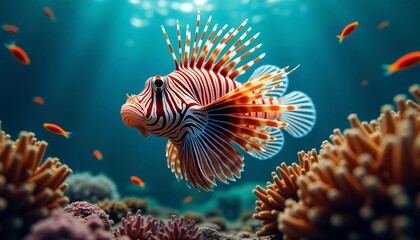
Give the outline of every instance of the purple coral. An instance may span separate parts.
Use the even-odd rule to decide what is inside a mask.
[[[171,216],[172,220],[170,221],[169,221],[166,227],[160,229],[159,234],[159,239],[164,240],[182,240],[186,239],[191,240],[199,240],[201,236],[201,232],[198,232],[198,228],[195,226],[195,222],[191,220],[185,220],[182,218],[179,219],[177,216],[173,215]]]
[[[173,219],[166,224],[162,221],[158,221],[158,220],[150,216],[145,220],[141,215],[141,211],[139,209],[134,216],[128,213],[126,218],[122,218],[120,227],[114,230],[114,236],[118,239],[122,239],[128,237],[132,239],[132,240],[136,239],[143,240],[145,239],[150,240],[181,240],[185,239],[192,240],[199,240],[201,236],[201,233],[199,233],[194,221],[181,219],[174,215],[170,217]]]
[[[104,225],[100,218],[96,215],[92,215],[89,219],[85,224],[80,220],[71,215],[60,210],[56,209],[52,213],[49,217],[36,223],[32,227],[30,234],[26,236],[25,240],[38,240],[61,239],[84,240],[112,240],[112,234],[105,230]]]
[[[133,239],[141,239],[139,240],[148,239],[157,240],[157,234],[160,227],[164,226],[164,223],[150,216],[146,220],[141,216],[141,212],[139,209],[134,216],[129,212],[126,218],[121,218],[121,226],[117,229],[114,230],[114,236],[119,238],[120,237],[127,236]]]
[[[84,222],[87,222],[89,218],[93,215],[97,215],[102,221],[104,224],[106,230],[110,230],[113,224],[114,224],[112,220],[110,220],[108,215],[107,215],[105,211],[100,208],[95,204],[93,204],[83,201],[78,201],[70,204],[64,208],[64,211],[80,219]]]

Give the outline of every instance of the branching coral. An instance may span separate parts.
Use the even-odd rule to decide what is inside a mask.
[[[78,201],[87,201],[93,203],[106,199],[117,200],[119,196],[116,185],[110,178],[103,174],[93,175],[88,172],[76,173],[69,177],[66,182],[69,186],[64,193],[68,196],[71,202]]]
[[[1,131],[0,126],[0,239],[14,239],[19,238],[26,233],[31,225],[36,221],[47,216],[52,209],[62,206],[68,202],[68,198],[64,196],[63,192],[67,186],[63,181],[71,174],[72,170],[66,165],[62,165],[57,158],[47,158],[43,163],[42,160],[47,144],[45,141],[37,141],[33,133],[21,132],[18,139],[15,141],[10,140],[10,136]]]
[[[258,185],[253,193],[260,199],[256,201],[256,211],[259,213],[252,215],[256,219],[261,220],[264,226],[261,230],[257,231],[257,236],[265,236],[276,235],[280,236],[281,234],[277,227],[277,220],[278,214],[284,210],[285,206],[285,201],[288,199],[298,200],[297,192],[298,188],[296,181],[298,176],[304,175],[311,170],[313,164],[318,162],[319,158],[314,148],[311,152],[305,153],[302,151],[298,153],[299,164],[294,163],[289,167],[283,162],[280,167],[275,168],[280,175],[280,177],[276,172],[272,172],[273,182],[267,182],[267,190]]]
[[[118,238],[125,236],[131,237],[129,239],[138,240],[136,239],[142,240],[157,239],[157,235],[159,228],[165,224],[150,216],[146,220],[141,216],[141,212],[139,209],[134,216],[129,212],[126,217],[121,219],[121,226],[114,230],[114,236]]]
[[[124,237],[128,237],[133,240],[187,240],[199,240],[201,235],[198,231],[198,229],[195,225],[194,221],[186,220],[177,218],[175,215],[171,216],[172,220],[171,220],[166,224],[162,221],[158,221],[158,220],[150,216],[145,220],[141,215],[141,211],[139,209],[134,216],[130,213],[128,213],[126,218],[121,218],[121,226],[114,230],[114,236],[120,239]]]
[[[157,239],[164,240],[200,240],[201,233],[198,232],[198,228],[195,226],[195,222],[190,220],[185,220],[174,215],[171,216],[172,220],[168,222],[166,227],[163,227],[159,229],[159,238]]]
[[[330,138],[331,142],[326,141],[322,144],[320,152],[322,160],[308,173],[298,178],[297,182],[300,201],[288,200],[284,212],[279,214],[279,229],[283,232],[285,239],[337,239],[341,238],[352,239],[414,239],[420,236],[420,229],[417,227],[420,223],[420,105],[410,100],[406,101],[404,96],[400,95],[394,98],[399,111],[395,113],[390,105],[383,106],[381,116],[376,120],[369,123],[365,122],[360,122],[355,114],[348,116],[352,127],[342,132],[336,129]],[[410,90],[419,102],[420,98],[420,86],[413,86]]]

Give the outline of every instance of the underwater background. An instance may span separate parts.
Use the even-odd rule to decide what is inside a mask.
[[[21,130],[32,131],[39,140],[46,140],[49,145],[45,156],[54,156],[77,172],[103,173],[116,182],[120,196],[133,196],[150,199],[156,204],[183,211],[189,210],[204,211],[215,206],[221,196],[234,195],[242,200],[244,208],[253,209],[256,198],[251,191],[258,184],[263,185],[271,179],[271,172],[282,162],[290,163],[298,161],[297,152],[301,150],[319,149],[321,142],[328,139],[334,128],[345,129],[348,125],[347,115],[357,113],[360,120],[370,120],[377,117],[383,104],[392,102],[394,95],[407,92],[408,87],[420,81],[420,68],[416,67],[385,77],[381,65],[392,63],[404,54],[419,50],[420,28],[420,2],[416,0],[355,0],[351,1],[317,0],[250,0],[216,1],[112,0],[1,0],[0,5],[0,24],[12,24],[21,28],[18,34],[0,31],[0,44],[14,42],[26,51],[31,60],[30,65],[24,65],[15,60],[5,47],[0,48],[0,118],[3,129],[15,139]],[[313,131],[303,138],[297,140],[285,133],[286,142],[282,151],[272,159],[261,161],[246,155],[244,171],[240,179],[227,185],[220,182],[213,192],[196,191],[187,187],[183,181],[178,182],[166,165],[165,151],[166,139],[152,136],[145,140],[136,130],[127,128],[121,120],[120,109],[126,100],[125,94],[137,94],[143,90],[144,83],[150,76],[170,74],[175,68],[160,27],[164,25],[173,44],[176,38],[176,18],[180,21],[182,33],[187,23],[194,26],[198,9],[203,23],[212,14],[212,26],[216,23],[237,27],[247,17],[253,33],[262,32],[256,42],[263,44],[258,53],[266,52],[266,57],[237,79],[244,83],[258,66],[270,63],[279,67],[301,65],[289,78],[288,92],[298,90],[307,93],[316,105],[317,121]],[[70,139],[48,132],[43,126],[45,122],[54,123],[73,133]],[[336,37],[346,25],[355,21],[359,22],[357,29],[340,44]],[[55,12],[57,19],[54,23],[42,11],[46,5]],[[139,176],[146,184],[141,188],[130,181],[130,176]],[[40,95],[46,102],[42,106],[34,104],[32,98]],[[96,160],[92,153],[97,148],[103,153],[103,160]],[[377,25],[387,20],[390,26],[380,31]],[[193,200],[190,204],[182,203],[186,196],[192,196]]]

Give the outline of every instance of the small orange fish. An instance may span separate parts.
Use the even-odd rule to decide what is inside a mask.
[[[133,183],[141,187],[144,187],[145,184],[139,177],[135,176],[131,176],[131,178],[130,178]]]
[[[362,80],[361,83],[362,86],[365,87],[368,85],[368,81],[366,80]]]
[[[420,63],[420,51],[415,51],[417,52],[412,52],[405,55],[401,57],[393,63],[389,65],[385,64],[384,63],[383,67],[385,71],[384,76],[388,76],[392,74],[397,71],[407,70],[407,69],[411,68]]]
[[[95,150],[94,149],[93,154],[97,160],[102,160],[103,159],[103,155],[102,154],[99,150]]]
[[[17,33],[19,32],[19,28],[17,26],[4,24],[2,27],[4,31],[6,31],[12,33]]]
[[[389,26],[389,21],[384,21],[377,25],[378,30],[382,30]]]
[[[61,135],[67,138],[67,139],[70,138],[71,134],[71,132],[64,131],[62,128],[55,124],[49,123],[44,123],[44,128],[45,128],[51,132],[57,134]]]
[[[184,198],[183,202],[186,204],[191,202],[193,199],[191,196],[186,196],[188,197]]]
[[[44,7],[43,9],[45,14],[47,15],[50,20],[54,22],[56,21],[56,17],[54,13],[51,8],[47,7]]]
[[[28,56],[24,50],[16,45],[16,44],[12,42],[13,43],[8,44],[4,44],[5,47],[10,51],[12,55],[15,59],[23,64],[27,65],[30,64],[30,60]]]
[[[351,23],[346,26],[342,31],[340,35],[337,35],[337,38],[339,38],[339,42],[342,43],[343,39],[350,35],[356,28],[357,27],[359,23],[357,21],[352,23]]]
[[[43,98],[38,96],[36,96],[33,98],[33,102],[36,104],[40,105],[44,105],[45,102]]]

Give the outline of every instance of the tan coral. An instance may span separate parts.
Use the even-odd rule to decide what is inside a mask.
[[[37,141],[33,133],[21,132],[18,139],[15,141],[10,140],[10,136],[0,129],[0,227],[0,239],[17,239],[27,232],[30,225],[41,218],[45,217],[49,214],[50,210],[62,206],[68,202],[68,198],[62,194],[67,185],[63,183],[66,178],[72,171],[66,165],[62,165],[57,158],[47,158],[43,163],[42,160],[47,144],[45,141]]]
[[[412,239],[420,236],[420,230],[414,226],[420,225],[420,105],[410,100],[406,101],[404,96],[400,95],[394,98],[398,108],[398,112],[394,112],[388,104],[381,109],[382,113],[378,119],[369,123],[365,122],[360,122],[355,114],[348,116],[352,127],[342,132],[336,129],[330,138],[331,142],[326,141],[322,144],[320,152],[322,160],[307,174],[298,178],[297,184],[299,188],[299,200],[288,200],[284,212],[279,214],[279,228],[282,232],[285,239],[338,239],[342,238],[363,239],[386,238],[392,239],[403,238]],[[410,90],[418,102],[420,101],[420,86],[413,86]]]
[[[278,175],[276,172],[272,172],[273,182],[267,182],[267,187],[265,189],[258,185],[254,191],[252,192],[260,199],[256,201],[256,210],[258,213],[253,215],[254,220],[255,219],[261,220],[263,224],[263,228],[256,232],[258,236],[280,235],[281,234],[277,227],[277,215],[284,210],[286,200],[291,199],[298,200],[297,191],[298,187],[296,181],[298,176],[306,174],[311,168],[312,164],[318,162],[319,158],[314,148],[313,150],[307,153],[302,151],[298,153],[299,164],[293,163],[291,167],[282,162],[281,167],[276,168]]]
[[[96,203],[101,209],[105,211],[114,222],[114,223],[118,223],[120,222],[122,217],[126,216],[129,211],[130,213],[130,209],[123,201],[119,201],[106,199],[104,200]]]

